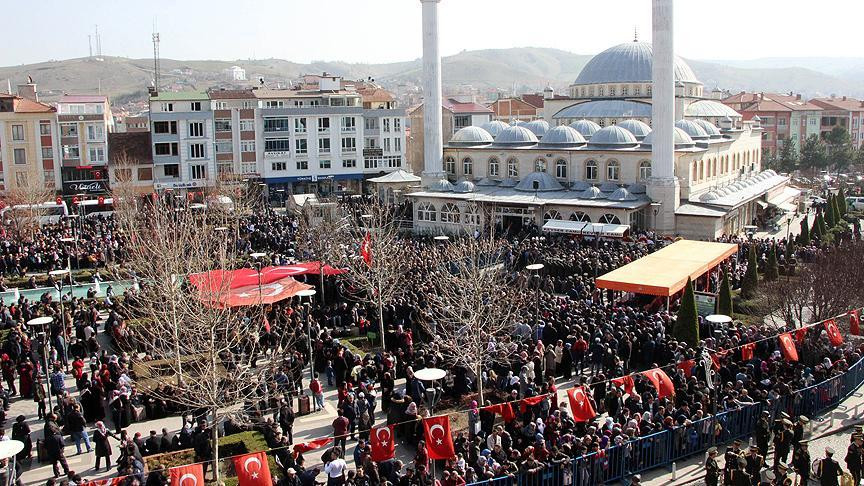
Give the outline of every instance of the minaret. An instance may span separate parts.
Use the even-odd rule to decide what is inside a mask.
[[[424,187],[447,176],[443,169],[442,100],[441,60],[439,50],[438,4],[441,0],[420,0],[422,5],[423,65],[423,91],[424,99],[423,103],[424,127],[423,133],[424,155],[422,178],[422,183]]]
[[[676,231],[674,213],[680,203],[680,187],[674,172],[675,157],[674,150],[675,97],[674,92],[674,31],[673,0],[652,0],[652,48],[653,52],[652,67],[652,177],[647,186],[647,192],[652,201],[661,203],[653,224],[655,229],[664,233],[672,233]]]

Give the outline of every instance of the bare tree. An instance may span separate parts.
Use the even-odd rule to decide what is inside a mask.
[[[472,238],[461,239],[447,245],[441,265],[429,274],[429,279],[434,288],[429,297],[431,318],[424,321],[424,326],[448,362],[471,371],[476,377],[480,403],[484,403],[483,372],[495,364],[509,361],[515,348],[514,335],[517,314],[525,302],[517,281],[506,266],[503,258],[504,244],[487,236],[476,239]]]
[[[7,180],[7,200],[12,209],[6,213],[10,215],[11,227],[19,238],[33,237],[36,231],[41,225],[42,217],[47,214],[47,209],[40,206],[48,202],[53,202],[56,194],[53,184],[45,182],[42,169],[36,165],[30,164],[23,170],[15,170],[14,180]]]

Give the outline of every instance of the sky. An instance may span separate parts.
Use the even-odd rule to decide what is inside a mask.
[[[88,56],[88,37],[98,25],[104,55],[152,58],[151,34],[155,20],[161,39],[161,56],[173,59],[217,59],[221,60],[279,58],[305,63],[310,61],[391,62],[415,59],[422,55],[420,1],[412,0],[149,0],[145,3],[128,0],[87,0],[78,3],[65,0],[37,0],[32,15],[18,16],[0,31],[0,65],[13,65]],[[751,59],[763,57],[861,56],[858,38],[864,3],[857,0],[676,0],[676,54],[689,59]],[[442,0],[440,4],[441,52],[446,56],[465,50],[516,47],[551,47],[582,54],[593,54],[618,43],[632,41],[635,28],[641,40],[651,41],[651,0]]]

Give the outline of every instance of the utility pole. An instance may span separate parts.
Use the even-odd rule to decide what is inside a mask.
[[[159,88],[159,77],[160,73],[159,58],[159,48],[160,38],[159,34],[156,30],[156,21],[154,18],[153,27],[152,39],[153,45],[154,69],[154,82],[153,80],[155,90],[158,92]]]
[[[88,33],[88,42],[89,56],[87,57],[91,58],[93,57],[92,42],[92,35],[89,35]]]

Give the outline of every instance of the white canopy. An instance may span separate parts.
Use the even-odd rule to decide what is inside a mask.
[[[402,169],[397,170],[380,177],[370,178],[369,181],[375,183],[405,183],[420,182],[421,178]]]
[[[543,231],[554,233],[562,233],[578,235],[589,235],[591,236],[598,235],[602,237],[617,238],[622,238],[628,235],[630,227],[626,225],[581,222],[577,221],[553,220],[548,220],[543,227]]]

